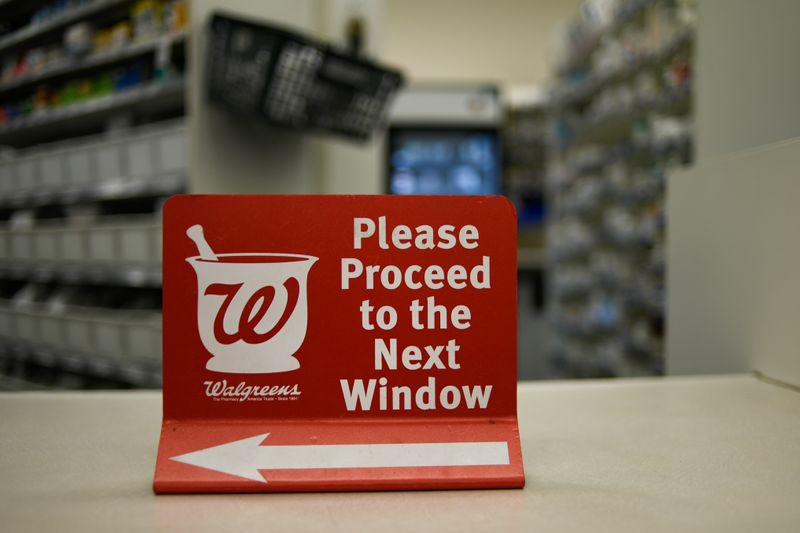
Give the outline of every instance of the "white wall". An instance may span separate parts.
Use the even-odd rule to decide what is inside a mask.
[[[312,0],[195,0],[191,4],[192,32],[190,57],[189,112],[188,128],[191,158],[190,189],[193,193],[300,193],[318,192],[322,188],[321,151],[318,140],[288,131],[244,122],[227,111],[208,104],[205,93],[203,68],[205,60],[205,26],[211,11],[219,9],[281,23],[305,31],[312,31],[318,20],[318,3]]]
[[[746,372],[757,370],[771,377],[800,385],[800,236],[800,182],[796,173],[800,165],[800,139],[726,156],[702,160],[698,166],[670,177],[668,193],[668,374],[681,374]]]
[[[543,83],[551,78],[553,70],[550,65],[551,50],[557,26],[577,16],[581,2],[577,0],[387,0],[383,57],[388,61],[403,66],[413,80],[430,81],[470,80],[495,82],[502,86],[520,83]]]
[[[383,160],[384,152],[383,135],[376,135],[370,142],[355,142],[344,139],[332,138],[323,141],[322,156],[323,180],[322,191],[326,193],[351,194],[377,194],[383,192]],[[344,44],[344,28],[350,17],[357,15],[366,20],[365,43],[365,50],[368,55],[383,62],[382,53],[386,23],[386,0],[326,0],[321,3],[322,13],[319,29],[322,37],[340,45]]]
[[[800,47],[800,2],[793,0],[703,0],[699,2],[699,29],[698,34],[696,112],[698,159],[800,136],[800,106],[797,102],[800,91],[800,71],[796,54]]]
[[[800,37],[800,2],[789,0],[701,0],[700,5],[697,53],[697,87],[695,97],[697,148],[697,166],[670,177],[668,185],[668,276],[667,367],[670,374],[760,371],[774,378],[800,385],[800,239],[796,236],[800,223],[800,180],[796,179],[800,161],[800,140],[766,145],[800,135],[800,107],[796,102],[800,89],[800,70],[796,69]]]

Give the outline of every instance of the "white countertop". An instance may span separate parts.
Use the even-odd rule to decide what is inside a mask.
[[[527,481],[525,490],[245,495],[154,496],[151,487],[161,413],[159,392],[39,393],[0,394],[0,524],[3,531],[217,531],[454,531],[633,531],[800,531],[800,393],[762,382],[750,376],[727,377],[535,383],[519,385],[520,426]]]

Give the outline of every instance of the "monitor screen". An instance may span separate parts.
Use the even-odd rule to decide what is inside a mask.
[[[418,128],[392,127],[389,132],[388,155],[388,192],[392,194],[455,195],[479,195],[502,194],[500,150],[497,130],[466,128]]]

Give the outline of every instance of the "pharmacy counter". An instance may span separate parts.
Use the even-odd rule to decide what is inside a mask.
[[[0,527],[4,531],[292,531],[496,531],[500,532],[571,531],[800,531],[800,393],[746,376],[729,377],[522,384],[519,393],[520,422],[527,480],[525,490],[368,493],[179,496],[154,496],[151,487],[161,413],[159,393],[21,393],[0,395]]]

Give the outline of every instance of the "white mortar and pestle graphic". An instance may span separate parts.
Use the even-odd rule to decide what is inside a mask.
[[[207,370],[230,373],[270,373],[291,371],[301,367],[294,355],[302,344],[306,335],[308,311],[307,298],[307,279],[309,271],[319,258],[307,255],[284,253],[215,253],[205,239],[202,226],[193,224],[186,232],[196,245],[200,255],[185,259],[195,270],[198,282],[197,324],[202,344],[213,356],[206,364]]]

